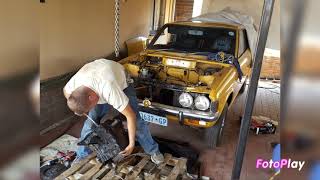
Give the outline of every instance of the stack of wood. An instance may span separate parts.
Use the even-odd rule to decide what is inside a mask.
[[[164,154],[164,162],[158,165],[154,164],[150,159],[150,156],[143,153],[140,151],[132,155],[127,157],[116,165],[112,163],[106,165],[102,165],[101,163],[96,160],[96,154],[94,153],[79,162],[57,177],[56,180],[68,179],[69,180],[90,180],[88,179],[97,180],[119,180],[126,179],[130,180],[137,179],[144,179],[148,180],[159,179],[173,180],[178,179],[189,179],[186,173],[186,167],[187,159],[183,158],[178,158],[174,157],[170,154]]]

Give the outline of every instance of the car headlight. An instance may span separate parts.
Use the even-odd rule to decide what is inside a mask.
[[[181,106],[186,107],[191,107],[191,106],[193,103],[193,97],[188,93],[182,93],[179,97],[179,102]]]
[[[208,109],[210,105],[210,102],[208,98],[202,95],[199,95],[195,100],[195,106],[198,110],[202,110],[203,111]]]

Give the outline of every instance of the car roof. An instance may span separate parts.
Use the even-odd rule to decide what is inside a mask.
[[[244,27],[243,25],[234,23],[218,22],[200,21],[179,21],[170,23],[167,24],[178,25],[184,25],[198,27],[220,27],[234,29],[244,29]]]

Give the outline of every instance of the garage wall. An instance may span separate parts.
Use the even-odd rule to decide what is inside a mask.
[[[175,21],[185,21],[191,18],[192,16],[194,1],[195,0],[176,0],[175,15]]]
[[[114,1],[108,0],[46,0],[46,3],[42,3],[40,16],[41,20],[40,31],[40,70],[41,80],[43,80],[63,74],[77,69],[87,62],[100,57],[106,57],[113,53],[114,45]],[[126,2],[121,1],[120,30],[120,39],[123,48],[124,46],[124,41],[130,38],[138,36],[147,36],[150,29],[152,12],[152,1],[148,0],[126,0]]]
[[[0,13],[0,65],[1,69],[0,74],[0,80],[13,77],[12,76],[23,74],[27,72],[36,70],[38,65],[39,55],[39,41],[38,18],[38,6],[39,2],[32,0],[1,0]]]
[[[252,16],[254,18],[255,24],[259,25],[262,10],[263,6],[263,0],[203,0],[202,13],[202,14],[210,12],[214,12],[219,11],[229,6],[230,7],[235,10],[237,10],[245,13]],[[280,0],[276,0],[275,3],[271,24],[269,31],[269,37],[267,43],[267,48],[269,48],[273,49],[280,50]]]

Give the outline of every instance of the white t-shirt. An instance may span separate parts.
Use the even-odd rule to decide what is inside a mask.
[[[106,103],[111,105],[120,112],[122,112],[128,104],[129,100],[123,91],[128,86],[126,80],[126,76],[124,68],[121,64],[111,60],[99,59],[92,62],[85,64],[69,81],[65,86],[64,89],[67,94],[71,94],[74,90],[81,86],[85,86],[91,89],[96,92],[99,97],[98,104],[106,104]]]

